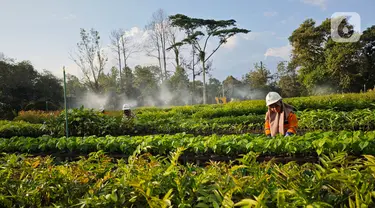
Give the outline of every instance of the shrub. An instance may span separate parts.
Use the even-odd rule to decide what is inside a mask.
[[[19,112],[17,117],[13,119],[16,121],[25,121],[27,122],[36,124],[37,123],[42,124],[49,119],[57,117],[60,113],[60,111],[42,111],[38,110],[36,111],[33,110],[29,111],[21,111]]]
[[[21,121],[16,121],[18,122],[12,121],[6,121],[2,120],[4,121],[0,121],[0,137],[7,138],[9,138],[15,136],[23,136],[36,137],[41,136],[45,134],[47,134],[47,132],[42,126],[42,124],[32,124],[27,122]]]
[[[117,117],[106,115],[92,109],[86,109],[82,107],[79,109],[72,109],[68,110],[68,118],[69,136],[80,136],[97,135],[97,136],[126,134],[131,129],[134,127],[132,122],[123,122],[121,117],[117,116]],[[44,127],[49,130],[52,135],[59,135],[57,136],[65,135],[65,110],[62,113],[55,118],[55,117],[48,119]]]
[[[15,117],[16,114],[14,110],[10,105],[3,103],[0,102],[0,119],[11,120]]]

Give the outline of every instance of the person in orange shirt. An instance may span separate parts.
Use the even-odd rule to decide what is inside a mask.
[[[298,120],[296,115],[293,111],[294,107],[283,102],[281,97],[278,93],[274,92],[269,92],[266,97],[266,105],[268,106],[268,110],[265,117],[265,135],[274,137],[278,134],[283,134],[281,135],[288,136],[295,135],[297,130],[298,124]]]

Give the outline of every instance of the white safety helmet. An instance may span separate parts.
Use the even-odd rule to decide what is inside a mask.
[[[277,102],[283,98],[276,92],[269,92],[266,97],[266,105],[268,106],[273,104]]]
[[[122,110],[130,110],[130,106],[128,104],[124,104]]]
[[[100,112],[104,111],[104,106],[101,106],[99,109]]]

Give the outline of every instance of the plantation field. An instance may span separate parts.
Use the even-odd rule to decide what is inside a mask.
[[[1,175],[0,188],[1,205],[5,206],[38,207],[52,206],[65,207],[172,207],[226,207],[373,207],[374,188],[375,158],[369,155],[362,159],[352,159],[344,154],[332,154],[320,157],[320,164],[314,164],[308,163],[301,165],[292,162],[282,165],[271,162],[263,163],[257,163],[253,154],[248,154],[241,158],[238,165],[212,162],[205,167],[199,167],[195,165],[180,165],[177,161],[183,150],[178,149],[167,158],[136,152],[126,160],[120,160],[112,163],[110,158],[99,152],[91,154],[90,158],[68,163],[56,164],[52,158],[48,157],[27,158],[23,155],[10,154],[0,158]]]
[[[80,206],[85,207],[172,207],[274,207],[374,207],[375,186],[375,92],[356,94],[345,94],[284,99],[287,103],[294,106],[299,122],[297,135],[289,137],[278,136],[273,138],[266,137],[263,131],[266,108],[264,100],[234,102],[222,105],[203,105],[162,108],[141,108],[133,110],[138,118],[132,121],[122,121],[121,111],[109,111],[104,114],[92,109],[73,109],[68,111],[69,138],[65,138],[65,112],[22,111],[13,121],[0,121],[0,151],[3,155],[0,159],[1,176],[0,205],[7,207],[17,206],[32,207],[59,206],[64,207]],[[281,158],[288,158],[295,161],[288,162]]]
[[[86,110],[75,110],[69,114],[69,121],[70,135],[75,136],[88,136],[92,135],[101,136],[111,135],[115,136],[128,135],[172,134],[186,132],[184,133],[199,135],[224,134],[263,133],[264,123],[264,115],[256,115],[256,114],[233,116],[227,116],[212,118],[195,118],[178,116],[172,117],[164,116],[165,112],[151,115],[141,114],[134,122],[128,123],[121,122],[121,117],[110,116],[106,115],[100,115],[96,112],[85,109]],[[299,120],[298,134],[303,134],[306,132],[317,130],[337,131],[344,130],[361,130],[366,131],[371,130],[375,130],[375,110],[364,109],[346,112],[342,111],[324,110],[308,110],[296,112]],[[53,118],[44,125],[38,123],[34,124],[23,121],[0,121],[0,137],[9,138],[13,136],[29,136],[33,137],[42,136],[46,134],[58,137],[65,135],[65,121],[64,114],[56,118]]]
[[[252,151],[266,155],[307,156],[326,154],[336,151],[345,152],[352,155],[371,154],[375,155],[375,131],[364,132],[360,131],[342,131],[340,132],[310,132],[302,136],[286,137],[279,136],[271,139],[263,135],[249,134],[217,136],[219,135],[203,136],[197,136],[185,134],[141,136],[123,136],[115,137],[111,136],[101,137],[92,136],[84,137],[55,138],[48,136],[34,138],[30,137],[13,137],[9,139],[0,139],[0,151],[12,153],[14,152],[25,153],[60,153],[87,154],[91,152],[102,151],[112,154],[122,154],[125,156],[129,156],[136,150],[138,146],[147,147],[147,152],[156,155],[166,155],[180,147],[184,147],[186,153],[191,153],[197,155],[204,155],[208,156],[213,154],[223,156],[227,155],[234,156],[247,153]]]

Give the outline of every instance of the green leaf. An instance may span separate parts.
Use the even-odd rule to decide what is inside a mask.
[[[250,207],[255,206],[259,203],[258,202],[252,199],[244,199],[242,200],[234,205],[234,206],[238,206],[245,207],[245,206]]]

